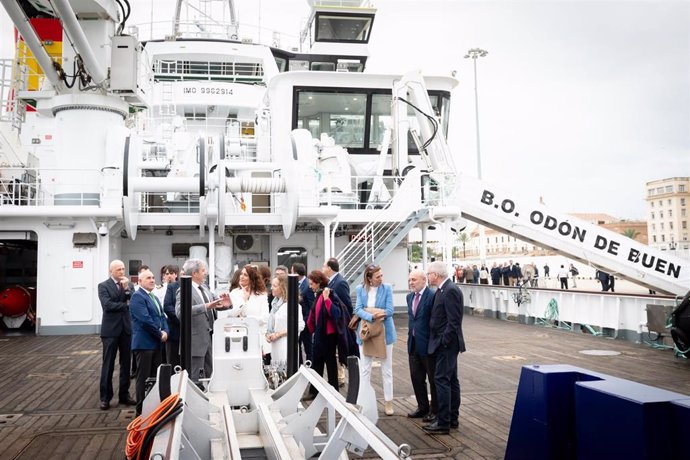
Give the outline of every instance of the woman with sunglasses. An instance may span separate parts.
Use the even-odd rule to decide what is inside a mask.
[[[362,284],[356,287],[356,304],[354,313],[361,318],[357,334],[357,342],[360,346],[361,368],[361,375],[366,382],[370,383],[373,359],[379,359],[381,363],[383,386],[385,415],[394,415],[392,402],[393,396],[393,375],[392,366],[393,362],[392,358],[394,343],[398,340],[392,316],[394,311],[391,285],[383,283],[383,274],[380,267],[372,264],[366,267]],[[378,321],[383,322],[385,334],[385,345],[386,355],[384,359],[364,355],[360,333],[363,321],[373,322]]]

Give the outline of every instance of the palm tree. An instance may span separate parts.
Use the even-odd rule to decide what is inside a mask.
[[[636,230],[631,228],[626,228],[621,234],[625,236],[634,240],[640,235],[640,232]]]
[[[462,242],[463,254],[463,259],[467,258],[466,257],[466,250],[465,252],[466,247],[466,243],[470,240],[470,236],[467,233],[463,232],[458,235],[458,241]]]

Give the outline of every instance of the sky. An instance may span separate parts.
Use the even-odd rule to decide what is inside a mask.
[[[690,176],[690,0],[621,1],[617,0],[526,1],[374,0],[377,13],[370,41],[369,73],[403,73],[418,69],[429,75],[450,75],[455,70],[460,85],[453,91],[449,143],[464,173],[476,175],[477,159],[473,62],[463,58],[469,48],[480,47],[490,53],[477,61],[477,70],[482,177],[486,181],[544,202],[558,212],[600,212],[624,219],[644,219],[646,214],[645,182],[671,177]],[[296,35],[308,12],[307,0],[235,0],[240,21]],[[156,19],[172,17],[173,0],[136,0],[129,25],[150,21],[152,4]],[[4,10],[0,8],[0,51],[5,58],[11,53],[11,28]]]

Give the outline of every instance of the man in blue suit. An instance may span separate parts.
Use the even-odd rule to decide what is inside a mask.
[[[329,258],[324,264],[322,268],[323,273],[329,278],[328,288],[336,293],[341,302],[347,309],[350,318],[353,316],[354,312],[349,284],[339,272],[339,261],[335,258]],[[338,365],[338,376],[339,386],[344,386],[345,382],[345,367],[342,365]]]
[[[350,317],[353,315],[353,307],[349,284],[339,272],[339,261],[335,258],[330,258],[323,264],[323,272],[329,279],[329,283],[328,285],[329,289],[335,292],[340,300],[346,307],[349,313]]]
[[[460,398],[460,387],[457,372],[457,364],[458,354],[465,351],[465,345],[462,330],[463,306],[464,305],[462,292],[448,277],[447,269],[443,262],[438,261],[430,264],[427,269],[427,274],[430,285],[437,287],[430,318],[430,334],[427,352],[435,357],[435,367],[434,378],[436,387],[438,412],[436,421],[422,428],[429,434],[448,434],[450,428],[458,428]]]
[[[306,276],[306,266],[301,263],[294,263],[291,268],[293,274],[297,274],[299,278],[298,284],[300,296],[300,304],[305,325],[315,301],[315,296],[314,292],[309,286],[308,280]],[[312,362],[312,335],[306,327],[300,332],[299,339],[300,346],[304,352],[305,359]],[[299,355],[301,365],[303,360],[301,351]]]
[[[408,281],[411,292],[406,297],[408,309],[408,356],[411,380],[418,408],[407,416],[411,418],[422,418],[425,422],[430,423],[434,421],[437,410],[437,403],[436,388],[434,380],[434,358],[427,353],[430,330],[429,325],[434,296],[434,292],[426,286],[426,276],[422,270],[413,270],[409,275]],[[427,389],[427,377],[428,377],[431,393],[431,405],[430,407]]]
[[[120,373],[119,378],[119,404],[130,405],[136,404],[129,394],[130,379],[131,337],[132,330],[129,309],[130,296],[134,291],[134,286],[125,276],[125,264],[120,260],[113,260],[109,265],[110,277],[98,285],[98,295],[103,311],[100,333],[103,347],[103,357],[100,381],[100,409],[108,411],[113,394],[112,380],[116,358],[119,352]]]
[[[168,337],[169,331],[163,307],[153,293],[155,286],[155,279],[153,273],[148,269],[141,272],[139,276],[139,282],[140,288],[132,296],[130,304],[130,312],[132,319],[132,351],[137,362],[136,383],[136,412],[139,416],[142,411],[142,406],[145,395],[145,385],[147,377],[156,377],[156,372],[162,361],[162,348]]]

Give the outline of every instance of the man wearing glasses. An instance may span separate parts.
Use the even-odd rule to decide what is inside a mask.
[[[428,434],[448,434],[450,429],[458,427],[460,399],[460,387],[457,372],[457,364],[458,354],[465,351],[465,347],[462,329],[463,307],[464,303],[462,292],[448,277],[447,267],[441,261],[435,261],[428,265],[427,273],[429,284],[437,288],[433,303],[430,320],[430,334],[427,352],[435,358],[435,368],[434,379],[436,388],[438,412],[436,421],[423,427]]]

